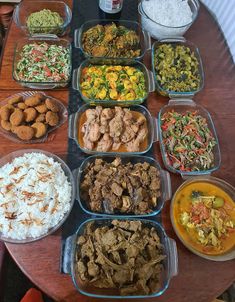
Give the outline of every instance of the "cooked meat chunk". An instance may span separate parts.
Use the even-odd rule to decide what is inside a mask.
[[[166,257],[163,253],[163,247],[160,242],[160,239],[154,227],[150,227],[141,221],[117,220],[116,219],[104,226],[96,222],[91,222],[86,225],[82,235],[77,239],[76,260],[76,273],[80,279],[90,286],[100,288],[109,288],[115,290],[115,294],[128,295],[148,295],[156,292],[160,284],[160,278],[163,267],[162,262]],[[135,236],[135,241],[130,239]]]
[[[102,159],[98,159],[89,165],[84,169],[83,180],[80,189],[82,198],[87,201],[88,207],[94,212],[117,213],[129,213],[140,214],[151,213],[157,205],[160,194],[160,175],[158,169],[145,162],[133,164],[131,162],[123,164],[121,158],[116,158],[113,162],[109,163]]]

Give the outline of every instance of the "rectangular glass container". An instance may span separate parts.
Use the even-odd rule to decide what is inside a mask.
[[[73,75],[72,85],[74,89],[79,91],[82,98],[87,104],[94,105],[102,104],[103,105],[113,105],[122,106],[137,105],[143,103],[146,98],[147,98],[149,93],[155,90],[155,87],[153,73],[147,69],[145,65],[140,62],[130,59],[126,60],[118,59],[112,59],[96,58],[91,60],[86,60],[81,64],[79,68],[74,70]],[[145,79],[145,87],[146,93],[145,97],[140,99],[126,100],[119,101],[110,99],[98,100],[100,99],[92,99],[88,98],[82,94],[82,90],[80,85],[82,70],[86,67],[91,65],[116,65],[127,66],[131,65],[131,66],[136,68],[143,72]]]
[[[157,41],[152,45],[152,69],[154,76],[155,81],[156,89],[160,95],[167,96],[171,98],[187,98],[192,97],[197,93],[202,90],[202,89],[204,85],[204,74],[202,62],[200,54],[198,48],[192,43],[186,40],[182,37],[176,38],[178,37],[174,38],[168,38]],[[198,69],[199,67],[200,84],[199,88],[195,90],[192,89],[191,91],[180,92],[167,90],[162,87],[160,83],[157,79],[157,72],[155,68],[156,64],[157,64],[155,56],[156,51],[157,47],[158,47],[163,44],[168,44],[185,46],[190,48],[191,52],[194,52],[196,58],[199,64]]]
[[[218,169],[219,169],[221,161],[221,155],[220,150],[219,143],[214,125],[211,116],[208,111],[201,106],[196,104],[196,103],[189,99],[180,99],[176,100],[170,100],[168,104],[163,107],[159,112],[158,117],[158,136],[162,156],[165,167],[171,172],[181,174],[182,177],[194,176],[198,176],[210,174]],[[165,148],[163,141],[161,126],[161,118],[164,113],[168,112],[173,111],[180,113],[184,113],[187,111],[197,111],[199,115],[200,115],[206,119],[208,127],[216,141],[216,144],[213,150],[214,158],[214,166],[207,170],[187,172],[179,170],[174,168],[169,161]]]
[[[178,274],[178,260],[177,249],[175,241],[167,236],[162,226],[158,223],[156,221],[143,219],[137,219],[140,221],[144,224],[145,227],[154,228],[158,235],[163,246],[163,251],[166,256],[162,263],[164,267],[160,276],[160,284],[158,290],[154,293],[150,295],[120,296],[117,292],[117,290],[111,289],[107,289],[88,286],[82,283],[76,272],[76,262],[77,238],[82,235],[87,224],[91,222],[95,222],[95,226],[99,227],[111,225],[112,219],[97,218],[87,220],[81,224],[75,234],[67,238],[65,245],[65,251],[63,267],[63,271],[71,275],[74,284],[77,290],[84,295],[91,297],[100,298],[130,299],[141,298],[146,298],[157,297],[163,294],[167,289],[169,285],[171,279]],[[136,220],[136,219],[118,218],[114,219],[121,220]]]
[[[105,212],[101,213],[97,212],[93,212],[88,205],[88,201],[84,200],[81,195],[81,191],[80,186],[84,178],[84,171],[88,165],[94,163],[98,159],[102,159],[105,161],[110,163],[115,160],[116,156],[106,155],[101,156],[99,155],[95,155],[85,159],[75,173],[76,177],[75,176],[75,181],[77,188],[77,199],[81,207],[87,214],[94,215],[102,217],[102,216],[111,217],[143,217],[147,217],[157,215],[161,211],[163,207],[165,202],[171,198],[171,186],[170,173],[162,169],[159,164],[155,159],[145,156],[137,156],[117,155],[121,158],[122,164],[126,164],[130,162],[133,164],[142,163],[146,162],[157,169],[160,174],[159,179],[160,177],[160,190],[161,194],[157,201],[157,205],[153,209],[152,213],[144,214],[117,213],[110,214]]]
[[[138,155],[143,154],[149,151],[152,146],[153,142],[157,141],[157,126],[156,119],[153,117],[151,115],[147,108],[141,105],[135,105],[131,107],[131,111],[136,111],[144,115],[147,121],[148,134],[147,138],[148,142],[146,150],[141,151],[137,152],[116,152],[118,151],[112,152],[113,151],[102,152],[94,150],[89,150],[85,148],[80,145],[78,135],[79,135],[78,128],[79,121],[83,112],[84,112],[88,109],[93,109],[95,108],[86,104],[79,108],[77,112],[69,116],[69,138],[73,139],[77,144],[78,146],[84,153],[92,155],[95,154],[106,154],[118,156],[120,154],[134,155]],[[103,108],[110,107],[115,107],[113,106],[102,106]]]
[[[62,1],[50,1],[40,0],[35,3],[35,1],[23,1],[17,5],[14,11],[13,19],[17,26],[27,34],[29,35],[40,34],[56,34],[57,36],[65,34],[68,28],[72,18],[72,13],[69,7]],[[53,27],[33,27],[30,29],[28,28],[26,23],[28,18],[30,14],[43,10],[43,9],[47,9],[53,12],[57,12],[62,18],[64,22],[61,26]]]
[[[80,49],[85,57],[88,59],[94,58],[94,56],[88,54],[84,49],[82,45],[82,39],[84,32],[85,32],[89,29],[97,25],[102,25],[104,26],[108,24],[114,23],[118,26],[123,26],[131,30],[133,30],[138,34],[140,41],[140,46],[141,52],[139,56],[138,57],[134,57],[131,59],[141,60],[144,56],[146,52],[146,51],[151,49],[151,38],[148,32],[142,29],[141,25],[137,22],[136,21],[124,20],[98,19],[96,20],[91,20],[84,23],[80,28],[75,30],[74,37],[74,39],[75,47]],[[113,59],[115,58],[107,56],[105,58]],[[125,57],[121,58],[119,59],[128,59]]]
[[[26,38],[21,39],[16,43],[14,52],[13,67],[12,75],[14,80],[20,84],[25,87],[28,87],[34,89],[51,89],[59,87],[66,87],[70,81],[71,79],[72,57],[72,53],[71,44],[68,40],[64,39],[61,39],[54,35],[38,35],[38,36]],[[69,77],[67,81],[54,82],[50,81],[45,82],[33,81],[24,81],[19,79],[16,71],[17,69],[17,65],[20,58],[20,54],[22,50],[23,47],[28,44],[37,43],[42,43],[44,42],[48,43],[46,44],[61,46],[68,48],[69,52]]]

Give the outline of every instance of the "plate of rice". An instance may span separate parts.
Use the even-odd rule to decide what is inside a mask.
[[[25,150],[21,150],[8,154],[0,159],[0,240],[13,243],[26,243],[38,240],[50,234],[59,228],[64,222],[68,216],[72,208],[75,197],[75,187],[72,173],[64,161],[54,154],[40,150],[30,149]]]

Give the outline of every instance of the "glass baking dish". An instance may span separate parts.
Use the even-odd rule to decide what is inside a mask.
[[[221,155],[220,150],[219,143],[214,125],[211,116],[208,111],[201,106],[196,104],[195,102],[189,99],[178,99],[176,100],[170,100],[168,104],[163,107],[159,112],[158,117],[158,138],[160,143],[160,147],[163,160],[165,166],[170,172],[177,173],[181,174],[182,177],[194,176],[198,176],[210,174],[215,171],[219,169],[221,162]],[[184,113],[187,111],[197,111],[199,115],[200,115],[206,119],[208,127],[216,141],[216,144],[213,150],[214,160],[214,166],[208,170],[198,171],[194,171],[190,172],[182,171],[173,167],[170,162],[167,155],[163,141],[161,126],[161,118],[164,113],[172,111],[173,110],[180,113]]]
[[[93,109],[95,108],[86,104],[82,106],[81,106],[77,112],[69,116],[69,138],[73,139],[77,144],[78,146],[84,153],[92,155],[95,154],[103,154],[116,155],[121,154],[134,155],[138,155],[143,154],[149,151],[152,146],[153,142],[157,141],[157,123],[155,118],[151,116],[150,112],[145,107],[141,105],[135,105],[130,107],[131,111],[135,111],[139,112],[144,115],[147,121],[148,135],[148,142],[146,150],[141,151],[137,152],[119,152],[115,151],[115,152],[110,151],[104,152],[93,150],[89,150],[81,146],[79,142],[79,134],[78,127],[81,116],[87,109]],[[104,108],[111,107],[115,107],[113,106],[101,106]]]
[[[161,39],[160,41],[156,41],[152,46],[152,69],[154,76],[155,81],[156,89],[160,95],[167,96],[171,98],[179,98],[177,97],[184,98],[193,97],[195,94],[202,90],[202,89],[204,85],[204,74],[202,62],[200,54],[198,48],[191,42],[182,37],[171,38]],[[156,64],[157,64],[155,56],[156,50],[159,45],[164,44],[183,45],[181,46],[189,47],[192,52],[194,52],[195,56],[196,57],[199,64],[198,69],[199,67],[200,84],[199,88],[195,90],[187,91],[184,92],[170,91],[163,88],[160,83],[157,79],[157,72],[155,68]]]
[[[13,67],[12,75],[14,80],[20,84],[25,87],[27,87],[40,90],[41,89],[51,89],[61,87],[66,87],[70,81],[71,79],[72,57],[72,53],[71,44],[68,40],[64,39],[61,39],[54,35],[37,35],[37,36],[26,38],[21,39],[16,43],[14,52]],[[17,72],[17,65],[20,58],[20,54],[22,50],[22,49],[25,45],[34,43],[38,44],[43,42],[48,43],[46,44],[61,46],[68,48],[69,52],[69,77],[67,81],[54,82],[50,81],[46,82],[32,81],[24,81],[19,79]]]
[[[102,104],[105,105],[113,105],[122,106],[137,105],[143,103],[146,98],[147,98],[149,93],[154,91],[155,87],[153,73],[147,69],[145,65],[140,62],[133,60],[129,59],[124,60],[120,59],[111,59],[113,60],[102,58],[95,58],[91,60],[86,60],[81,64],[79,68],[74,70],[73,73],[72,88],[79,91],[82,98],[87,104],[94,105]],[[82,94],[82,91],[80,83],[81,79],[82,70],[89,65],[116,65],[127,66],[131,65],[133,67],[137,68],[144,73],[145,81],[145,86],[146,94],[144,98],[138,99],[119,101],[108,99],[103,100],[95,99],[91,99]]]
[[[71,21],[72,15],[70,8],[62,1],[37,1],[37,3],[34,1],[23,1],[16,6],[13,15],[13,19],[17,26],[27,34],[31,35],[38,34],[56,34],[57,36],[65,34]],[[59,26],[55,27],[33,27],[30,29],[28,28],[26,23],[28,18],[30,14],[43,10],[43,9],[47,9],[53,12],[57,12],[63,19],[63,24]]]
[[[87,31],[89,29],[97,25],[101,25],[104,26],[108,24],[114,23],[118,26],[123,26],[129,29],[133,30],[138,34],[140,41],[140,46],[141,52],[139,56],[138,57],[134,57],[131,59],[141,60],[144,56],[146,52],[146,51],[151,49],[151,38],[148,32],[142,29],[141,25],[137,22],[136,21],[122,20],[115,20],[105,19],[101,20],[97,19],[98,20],[91,20],[84,23],[80,28],[75,30],[74,37],[74,41],[75,47],[81,49],[82,52],[85,57],[89,59],[93,58],[95,56],[90,55],[85,51],[83,47],[82,42],[83,33]],[[105,58],[108,58],[113,59],[113,57],[105,56]],[[122,57],[124,58],[119,58],[122,59],[126,59],[126,57]]]
[[[126,213],[128,214],[122,213],[115,213],[111,214],[107,212],[94,212],[90,209],[88,205],[88,201],[84,200],[81,195],[81,188],[80,190],[81,183],[84,179],[84,172],[85,168],[96,161],[96,159],[102,159],[110,163],[115,160],[116,156],[106,155],[101,156],[99,155],[95,155],[89,157],[84,160],[79,168],[74,172],[76,176],[75,177],[75,181],[77,188],[77,199],[81,207],[87,214],[99,216],[122,217],[145,217],[157,215],[161,211],[163,207],[165,202],[171,198],[171,186],[170,173],[162,169],[159,164],[155,159],[145,156],[137,156],[117,155],[121,158],[122,164],[126,164],[130,162],[133,164],[142,163],[146,162],[155,167],[159,171],[160,175],[160,188],[161,194],[157,201],[157,206],[154,208],[152,213],[146,214],[136,214]]]
[[[1,231],[0,234],[0,240],[6,242],[17,244],[27,243],[39,240],[53,233],[59,228],[60,228],[65,221],[68,217],[72,209],[74,203],[75,197],[75,192],[76,192],[74,180],[73,175],[71,171],[67,165],[61,158],[54,154],[49,152],[38,149],[20,149],[22,150],[15,151],[8,154],[0,158],[0,167],[12,162],[15,159],[19,157],[23,156],[28,153],[36,153],[43,154],[51,158],[56,162],[60,164],[67,178],[71,185],[71,195],[70,206],[68,212],[61,216],[61,220],[55,226],[50,229],[44,234],[41,235],[37,237],[29,237],[25,239],[20,240],[18,239],[13,239],[9,237],[4,236],[3,237]]]
[[[169,285],[171,279],[178,274],[178,258],[177,249],[175,241],[167,236],[163,228],[160,224],[153,220],[139,219],[144,225],[146,227],[155,229],[158,235],[163,246],[163,251],[167,257],[163,261],[163,269],[159,279],[160,284],[158,290],[154,293],[150,295],[120,296],[115,289],[107,289],[88,286],[82,283],[76,272],[76,262],[77,238],[82,235],[87,224],[91,222],[95,222],[95,226],[107,226],[111,225],[112,219],[98,218],[87,220],[81,224],[75,234],[67,238],[65,245],[63,268],[64,272],[70,274],[72,278],[74,284],[77,290],[81,293],[89,297],[104,298],[126,299],[145,298],[157,297],[163,294],[167,289]],[[124,221],[129,220],[133,221],[138,219],[116,218],[115,219]]]

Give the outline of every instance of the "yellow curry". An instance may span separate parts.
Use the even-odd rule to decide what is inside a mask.
[[[176,194],[174,203],[173,214],[173,218],[178,231],[184,241],[195,249],[205,254],[216,255],[225,253],[232,249],[235,245],[235,204],[231,197],[224,191],[215,185],[205,182],[194,182],[184,187]]]

